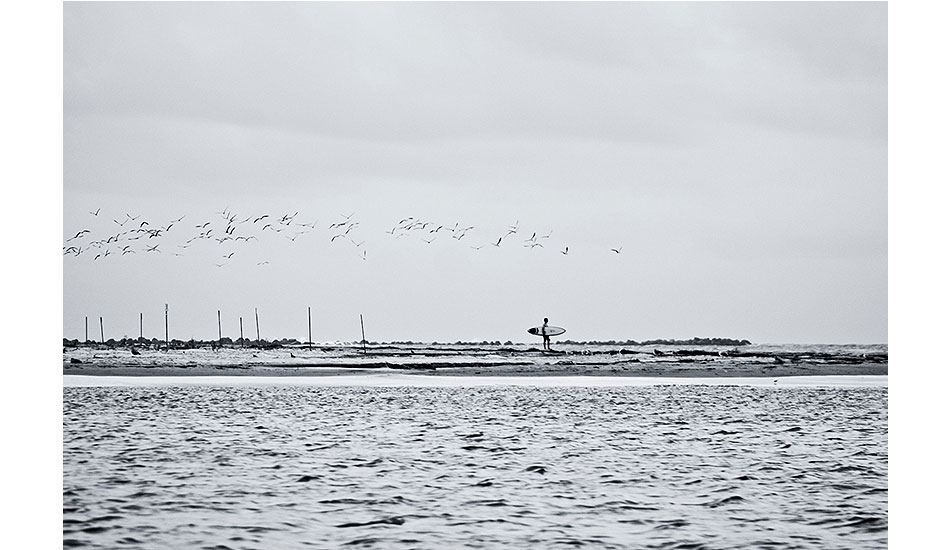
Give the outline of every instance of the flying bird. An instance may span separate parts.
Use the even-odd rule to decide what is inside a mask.
[[[618,248],[611,248],[610,250],[618,254],[620,254],[623,247],[622,246]]]
[[[88,212],[94,216],[98,216],[99,213],[101,209],[101,206],[100,208],[96,208],[98,209],[94,212],[90,212],[92,211]]]
[[[69,239],[67,239],[67,242],[78,238],[84,234],[90,232],[90,230],[86,229],[84,229],[76,234],[75,236]]]
[[[563,251],[559,251],[563,254],[566,255],[568,254],[568,248],[567,245]]]

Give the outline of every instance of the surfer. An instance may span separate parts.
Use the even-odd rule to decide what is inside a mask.
[[[544,318],[542,327],[541,332],[543,339],[543,350],[550,350],[550,336],[547,334],[548,318]]]

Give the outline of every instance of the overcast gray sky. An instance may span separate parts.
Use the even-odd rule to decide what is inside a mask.
[[[169,303],[171,338],[216,338],[219,308],[225,335],[237,337],[239,316],[252,337],[254,308],[259,308],[262,338],[307,337],[307,306],[312,306],[315,341],[358,340],[362,312],[369,340],[531,340],[525,330],[547,316],[575,339],[734,337],[764,343],[887,342],[887,5],[883,3],[73,3],[64,3],[64,243],[84,250],[64,257],[64,337],[82,338],[85,315],[94,339],[102,315],[107,338],[138,335],[139,312],[145,313],[145,336],[163,337],[163,304]],[[412,231],[387,233],[409,216],[432,225]],[[298,212],[280,233],[262,226]],[[129,230],[163,227],[182,219],[155,237]],[[351,233],[331,241],[348,215]],[[235,217],[230,235],[223,211]],[[494,245],[516,223],[519,231]],[[212,237],[188,241],[210,228]],[[256,239],[215,241],[229,235]]]

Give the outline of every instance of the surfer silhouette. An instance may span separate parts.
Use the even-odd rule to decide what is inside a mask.
[[[544,318],[542,327],[541,332],[543,339],[543,349],[550,350],[550,337],[547,332],[548,322],[548,318]]]

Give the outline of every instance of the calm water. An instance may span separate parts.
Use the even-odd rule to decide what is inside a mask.
[[[887,387],[814,388],[675,386],[593,388],[496,386],[447,388],[276,386],[170,386],[150,387],[68,387],[64,389],[64,546],[107,548],[325,548],[329,547],[432,548],[584,547],[597,548],[887,548]]]

